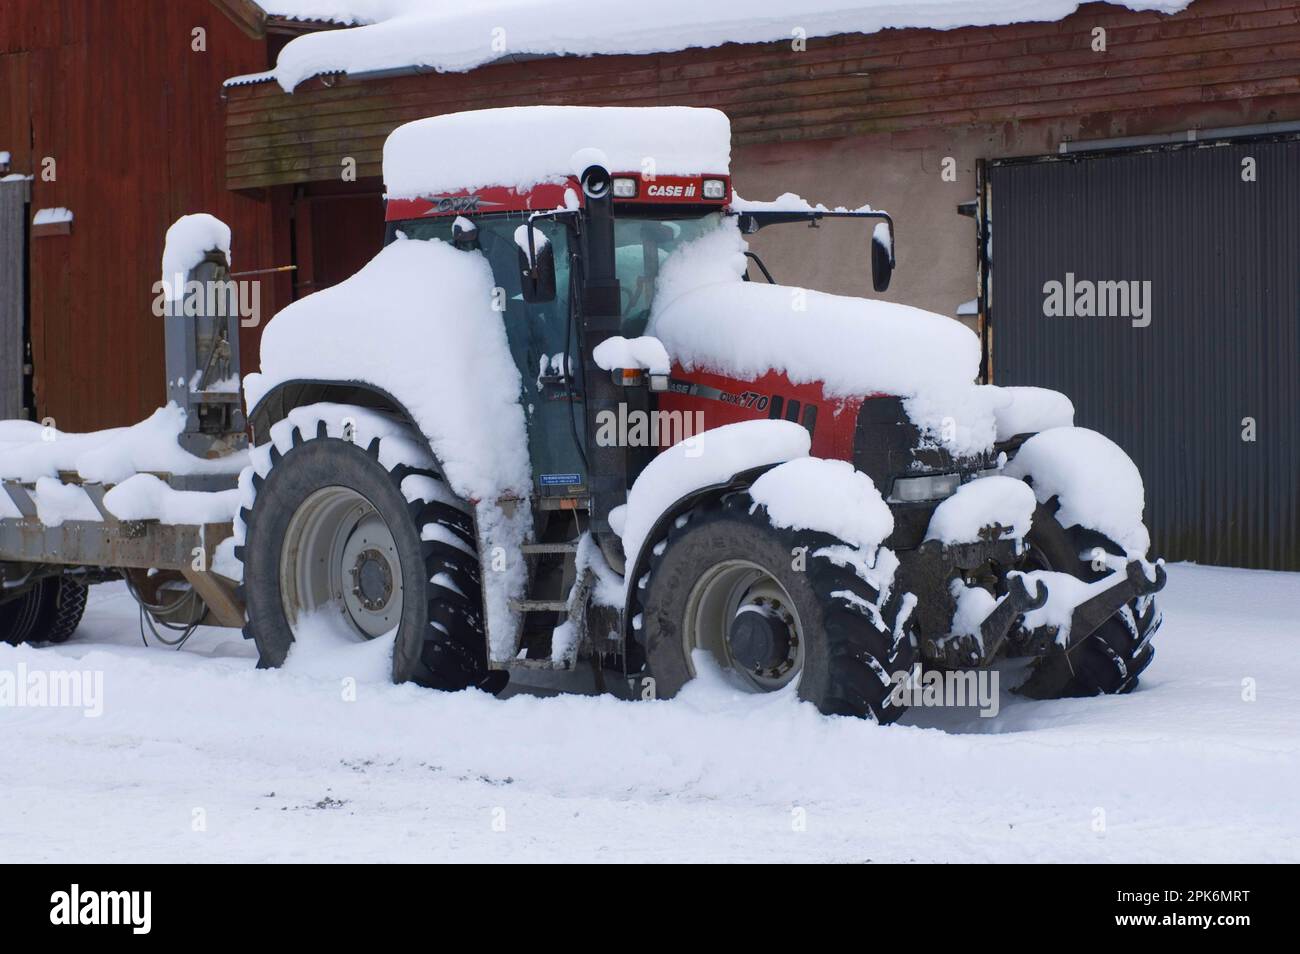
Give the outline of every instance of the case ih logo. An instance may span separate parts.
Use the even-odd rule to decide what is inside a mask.
[[[501,205],[498,203],[483,199],[477,195],[459,195],[455,196],[428,197],[428,201],[434,206],[424,213],[425,215],[452,213],[476,212],[483,208]]]
[[[646,195],[651,198],[690,198],[696,196],[696,183],[688,184],[654,184],[647,186]]]

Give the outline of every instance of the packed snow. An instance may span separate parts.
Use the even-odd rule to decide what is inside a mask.
[[[1059,427],[1071,427],[1074,423],[1074,405],[1067,396],[1054,390],[1035,387],[1001,387],[991,385],[985,386],[1008,400],[995,408],[997,441],[1005,441],[1022,434],[1032,433]]]
[[[41,477],[36,480],[33,496],[37,509],[37,519],[45,526],[60,526],[65,520],[86,521],[102,521],[102,517],[84,489],[77,485],[64,483],[52,477]]]
[[[142,473],[128,478],[111,489],[104,496],[104,505],[118,520],[157,520],[165,524],[187,525],[210,523],[225,523],[233,520],[238,510],[240,496],[238,489],[210,492],[176,490],[152,474]]]
[[[602,164],[609,172],[652,172],[657,175],[727,174],[730,156],[730,122],[724,113],[714,109],[675,106],[643,107],[526,106],[460,112],[417,120],[398,127],[386,139],[383,155],[384,179],[389,198],[410,198],[497,185],[525,190],[543,182],[562,182],[585,171],[592,164]]]
[[[940,502],[931,517],[926,537],[948,545],[980,541],[982,530],[995,525],[1003,527],[1005,536],[1022,539],[1029,533],[1036,504],[1034,492],[1023,481],[1000,475],[991,475],[963,484],[956,493]]]
[[[247,462],[247,453],[240,452],[218,459],[200,458],[184,450],[177,442],[177,436],[184,430],[185,410],[172,402],[133,426],[78,434],[59,431],[55,427],[27,421],[12,420],[0,421],[0,478],[31,482],[42,476],[55,477],[62,471],[78,474],[85,482],[118,483],[139,472],[153,472],[180,475],[209,474],[237,474]]]
[[[65,207],[55,207],[38,209],[33,216],[32,225],[37,226],[73,222],[74,216],[72,212]]]
[[[844,206],[831,208],[821,203],[812,203],[800,195],[790,192],[784,193],[774,200],[748,200],[733,192],[733,196],[728,206],[731,211],[739,213],[754,212],[832,212],[839,213],[854,212],[869,213],[875,211],[868,203],[851,210]]]
[[[774,526],[796,530],[812,530],[828,533],[857,548],[867,551],[875,550],[894,530],[893,516],[871,479],[847,461],[802,457],[784,463],[765,472],[750,486],[749,494],[756,504],[765,507],[770,521]]]
[[[1037,570],[1021,574],[1027,589],[1033,595],[1041,592],[1040,585],[1047,587],[1047,600],[1043,606],[1025,614],[1022,625],[1029,630],[1050,626],[1057,628],[1056,641],[1060,646],[1068,646],[1074,609],[1089,599],[1101,594],[1123,580],[1123,573],[1115,571],[1100,579],[1090,583],[1069,574],[1055,571]]]
[[[944,29],[1060,19],[1076,11],[1081,0],[825,0],[804,0],[794,12],[788,0],[701,3],[696,0],[664,0],[652,5],[619,7],[617,15],[593,16],[590,5],[573,0],[481,0],[469,6],[429,4],[426,0],[302,0],[273,0],[265,6],[291,17],[363,24],[349,29],[317,32],[294,38],[281,50],[272,74],[287,92],[313,76],[330,73],[364,74],[413,66],[443,72],[462,72],[508,56],[660,53],[737,43],[806,40],[812,49],[816,38],[848,33],[874,33],[885,29],[914,27]],[[1176,12],[1185,8],[1191,0],[1122,0],[1128,9]]]
[[[638,476],[629,492],[625,511],[618,516],[621,522],[615,529],[620,534],[628,567],[632,567],[656,521],[673,503],[696,490],[728,480],[737,473],[764,465],[781,463],[808,455],[812,439],[804,427],[789,421],[756,420],[736,423],[708,430],[678,443],[657,455]]]
[[[1300,575],[1179,565],[1170,568],[1156,658],[1131,696],[1034,702],[1011,695],[1004,677],[998,717],[980,718],[978,709],[912,710],[894,727],[823,716],[791,694],[746,695],[720,680],[694,683],[672,701],[622,702],[607,697],[493,698],[474,691],[445,694],[389,684],[370,657],[322,661],[327,645],[278,671],[256,671],[253,646],[234,630],[200,628],[180,652],[140,646],[136,606],[119,583],[94,587],[83,627],[70,643],[54,647],[0,647],[0,674],[64,672],[102,674],[101,716],[89,719],[75,708],[0,706],[6,757],[0,764],[0,856],[11,862],[513,861],[1166,862],[1300,861],[1300,825],[1293,798],[1300,785],[1300,657],[1296,653]]]
[[[630,339],[620,336],[614,336],[598,344],[593,350],[593,359],[600,368],[609,371],[620,369],[643,369],[654,375],[669,374],[671,364],[667,351],[659,340],[651,336],[642,336]]]
[[[162,261],[162,282],[166,300],[171,301],[182,298],[190,270],[199,264],[210,250],[220,250],[229,266],[231,250],[231,230],[223,221],[207,213],[195,213],[178,218],[167,230]]]
[[[950,626],[950,634],[954,636],[966,636],[975,638],[982,652],[984,648],[981,629],[982,623],[1001,601],[983,587],[965,585],[959,580],[952,580],[951,588],[956,604]]]
[[[246,400],[251,408],[276,384],[300,378],[366,382],[382,388],[404,404],[426,437],[453,488],[462,498],[491,500],[506,495],[526,496],[532,488],[523,410],[519,402],[520,376],[509,349],[501,314],[493,309],[495,281],[486,258],[479,251],[462,251],[440,241],[405,240],[391,243],[348,280],[291,303],[268,324],[261,340],[261,372],[245,377]]]
[[[1131,559],[1145,556],[1151,540],[1142,519],[1145,503],[1143,482],[1137,467],[1123,450],[1105,436],[1085,428],[1059,427],[1041,432],[1025,442],[1003,470],[1007,477],[1030,478],[1037,501],[1044,504],[1053,497],[1059,498],[1058,522],[1064,527],[1079,526],[1095,530],[1121,546]]]

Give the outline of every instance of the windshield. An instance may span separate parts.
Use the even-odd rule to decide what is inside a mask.
[[[643,335],[652,310],[660,268],[671,253],[683,245],[718,227],[722,219],[721,212],[687,218],[618,217],[614,220],[616,271],[621,290],[622,319],[621,334],[629,338]]]

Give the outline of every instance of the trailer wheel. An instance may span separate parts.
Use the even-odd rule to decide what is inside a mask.
[[[245,543],[237,552],[244,564],[244,591],[249,620],[245,633],[257,643],[260,668],[280,667],[296,638],[319,635],[369,640],[396,632],[392,666],[393,682],[411,681],[436,689],[457,690],[475,685],[496,692],[503,686],[502,674],[488,672],[479,567],[472,521],[435,469],[401,464],[389,470],[379,463],[379,437],[364,449],[351,441],[329,436],[323,418],[312,436],[295,427],[287,454],[271,448],[271,467],[264,477],[254,478],[255,501],[240,514],[245,526]],[[423,478],[439,492],[403,496],[403,481],[412,476]]]
[[[1151,641],[1163,619],[1154,594],[1130,602],[1069,653],[1056,652],[1035,661],[1026,680],[1016,691],[1029,698],[1046,699],[1130,693],[1139,683],[1139,676],[1151,663],[1155,655]],[[1055,517],[1055,507],[1038,505],[1026,541],[1028,548],[1024,569],[1061,571],[1091,582],[1106,574],[1092,569],[1090,561],[1081,557],[1098,548],[1122,558],[1124,551],[1119,546],[1096,532],[1077,527],[1063,528]]]
[[[65,576],[52,576],[40,581],[22,595],[0,605],[0,638],[14,646],[28,641],[59,643],[67,641],[76,630],[84,614],[88,593],[88,587]]]
[[[775,528],[747,494],[737,492],[721,502],[697,507],[656,546],[648,574],[638,584],[638,614],[633,631],[643,641],[656,697],[671,697],[696,675],[692,652],[704,649],[743,686],[753,692],[781,691],[790,687],[824,713],[862,717],[888,724],[902,715],[904,707],[891,698],[895,674],[908,673],[915,661],[915,640],[909,626],[899,623],[902,600],[895,596],[883,602],[877,590],[847,565],[839,565],[820,550],[845,544],[826,534]]]

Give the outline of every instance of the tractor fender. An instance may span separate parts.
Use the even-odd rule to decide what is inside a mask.
[[[621,627],[622,642],[626,646],[632,637],[632,620],[637,582],[647,571],[654,546],[667,535],[674,520],[703,503],[719,499],[727,494],[746,489],[762,474],[780,465],[784,461],[774,461],[736,473],[726,480],[699,488],[679,498],[662,512],[644,539],[634,562],[627,568],[625,596]]]
[[[434,458],[428,439],[404,405],[388,391],[363,381],[347,381],[316,379],[293,379],[276,385],[264,394],[249,412],[248,419],[254,445],[269,438],[271,428],[296,408],[318,403],[332,403],[350,405],[390,413],[409,426],[420,438]]]

